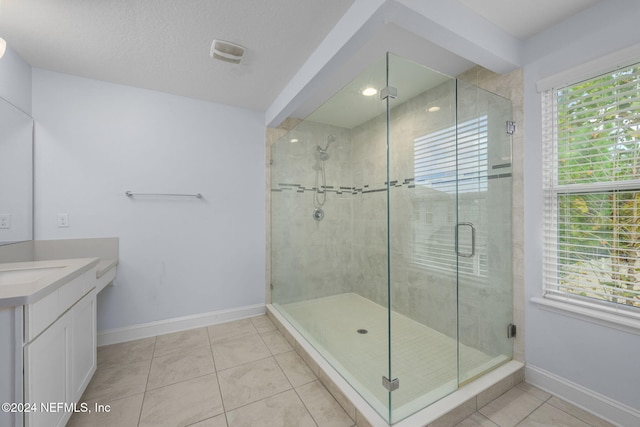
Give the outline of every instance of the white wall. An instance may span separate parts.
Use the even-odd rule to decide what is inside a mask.
[[[559,26],[552,28],[528,42],[526,56],[528,63],[525,68],[525,204],[526,344],[526,362],[531,372],[541,374],[533,379],[558,388],[550,390],[564,396],[572,393],[562,390],[561,383],[570,384],[567,390],[582,390],[572,397],[585,407],[589,393],[601,400],[611,399],[613,406],[619,403],[640,411],[640,374],[637,357],[640,353],[640,332],[634,334],[544,310],[530,302],[530,298],[542,296],[542,235],[543,205],[542,201],[541,114],[540,95],[536,90],[536,81],[598,57],[640,42],[640,34],[637,30],[637,23],[640,19],[640,9],[635,1],[617,0],[613,2],[602,2]],[[616,421],[623,425],[632,425],[624,422]]]
[[[116,236],[120,238],[120,263],[115,286],[106,288],[98,298],[98,330],[105,330],[178,317],[264,303],[264,216],[264,115],[258,112],[35,69],[33,73],[33,113],[35,121],[35,191],[36,209],[35,234],[37,239],[48,239]],[[152,193],[203,193],[204,199],[127,198],[125,190]],[[68,213],[69,228],[57,228],[58,213]]]

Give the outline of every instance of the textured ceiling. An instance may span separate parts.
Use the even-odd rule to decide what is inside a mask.
[[[600,0],[457,0],[462,4],[471,9],[511,35],[523,40],[540,32],[582,10],[592,6]]]
[[[111,82],[170,93],[235,106],[265,111],[355,0],[54,0],[0,0],[0,34],[14,50],[35,67]],[[523,40],[594,4],[598,0],[456,0],[477,14],[479,20],[487,20],[512,35]],[[245,46],[248,52],[242,64],[234,65],[214,60],[208,56],[212,39],[228,40]],[[380,59],[377,50],[375,58],[357,55],[360,69]],[[456,71],[465,60],[453,57],[447,60]],[[391,45],[395,42],[384,39],[375,43]],[[420,43],[418,51],[434,49]],[[451,0],[439,0],[441,7]],[[401,45],[407,35],[399,38]]]
[[[350,6],[354,0],[245,0],[241,1],[217,0],[0,0],[0,36],[32,66],[70,74],[258,110],[265,110],[277,95]],[[212,39],[228,40],[248,48],[243,64],[234,65],[211,59],[209,55]]]

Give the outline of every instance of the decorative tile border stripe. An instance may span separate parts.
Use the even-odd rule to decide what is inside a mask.
[[[336,193],[337,195],[348,194],[355,195],[387,191],[387,181],[381,187],[372,187],[368,184],[361,187],[335,186],[321,186],[320,194],[325,193]],[[300,184],[290,183],[278,183],[276,188],[272,188],[270,192],[281,192],[294,191],[298,193],[311,192],[316,192],[318,187],[306,187]],[[398,188],[403,187],[412,188],[416,188],[416,181],[419,187],[424,185],[427,179],[419,179],[413,178],[406,178],[402,181],[396,180],[389,181],[389,187]],[[504,178],[509,178],[513,175],[510,173],[505,173],[501,174],[494,174],[483,177],[489,180]],[[454,184],[455,180],[448,181],[440,181],[436,183],[439,185]],[[460,182],[470,181],[478,178],[467,178],[458,180]],[[510,167],[510,163],[503,165],[498,165],[494,168]]]

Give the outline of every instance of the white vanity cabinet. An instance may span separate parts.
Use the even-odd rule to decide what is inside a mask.
[[[24,375],[23,392],[25,404],[36,405],[24,412],[24,425],[28,427],[42,427],[64,426],[74,411],[81,408],[73,404],[78,402],[96,369],[96,269],[90,269],[34,303],[24,306],[24,332],[23,363]]]
[[[36,406],[30,407],[24,412],[25,426],[64,426],[65,411],[55,412],[44,412],[40,406],[44,402],[66,402],[70,393],[70,384],[69,380],[72,364],[70,351],[71,331],[71,313],[66,313],[54,323],[39,337],[24,347],[24,402]]]
[[[96,303],[96,290],[94,289],[75,305],[71,311],[71,354],[72,358],[71,377],[71,395],[76,402],[80,399],[97,368],[96,352],[97,346]]]

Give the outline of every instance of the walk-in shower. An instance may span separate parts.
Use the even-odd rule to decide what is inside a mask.
[[[511,227],[511,138],[505,126],[511,119],[511,101],[454,78],[448,77],[391,54],[364,72],[271,147],[271,256],[272,308],[291,324],[390,425],[403,419],[512,358],[512,342],[506,333],[512,320]],[[308,215],[311,206],[325,210],[322,222]],[[366,86],[378,88],[377,96],[363,96]]]

